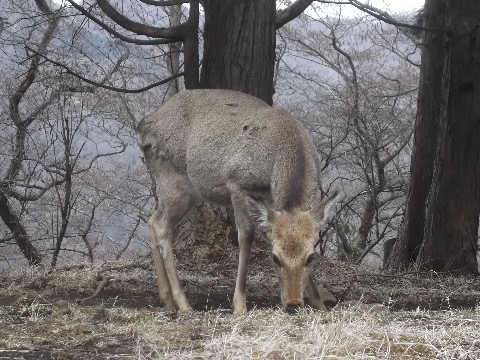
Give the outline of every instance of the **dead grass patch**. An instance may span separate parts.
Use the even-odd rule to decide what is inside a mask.
[[[233,256],[225,257],[220,249],[217,254],[210,254],[207,264],[189,261],[180,255],[180,272],[188,297],[196,311],[188,314],[166,314],[158,306],[153,269],[143,262],[139,268],[130,264],[108,264],[101,266],[78,266],[53,272],[25,270],[2,276],[0,283],[0,358],[57,359],[261,359],[277,360],[292,359],[480,359],[480,337],[479,278],[461,278],[436,274],[409,274],[394,277],[363,273],[357,268],[325,259],[316,270],[316,279],[324,284],[344,304],[355,304],[326,313],[319,313],[306,309],[293,317],[278,310],[278,288],[267,252],[260,250],[254,253],[248,284],[247,304],[251,310],[246,316],[236,318],[231,314],[230,303],[235,283],[236,261]],[[91,296],[97,287],[99,273],[109,275],[108,285],[99,295],[82,302],[78,301]],[[364,303],[378,303],[387,306],[374,311],[350,301],[359,299]]]

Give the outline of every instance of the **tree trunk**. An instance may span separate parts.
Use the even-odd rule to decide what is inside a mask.
[[[237,90],[257,97],[271,105],[274,91],[273,82],[275,59],[275,28],[276,4],[275,0],[256,1],[252,0],[205,0],[205,35],[204,52],[201,77],[201,87],[206,88],[215,88]]]
[[[364,250],[367,248],[370,231],[373,225],[373,221],[375,216],[376,206],[374,199],[375,196],[377,196],[375,192],[372,189],[372,193],[368,195],[368,198],[364,207],[361,217],[361,223],[358,230],[358,238],[356,243],[359,249]]]
[[[480,164],[479,154],[480,146],[480,85],[480,33],[478,27],[478,20],[480,13],[480,3],[475,0],[463,1],[427,0],[425,6],[426,19],[425,24],[426,28],[443,27],[449,32],[425,32],[424,41],[426,45],[423,51],[414,147],[412,156],[410,188],[403,225],[391,256],[387,261],[387,269],[405,270],[414,264],[423,268],[438,271],[459,271],[465,273],[479,272],[476,257],[479,205],[480,195],[477,182],[479,178]]]
[[[272,105],[274,89],[273,83],[275,60],[275,35],[276,1],[272,0],[257,1],[253,0],[204,0],[205,15],[204,46],[200,87],[208,89],[224,89],[235,90],[255,96]],[[188,217],[194,226],[196,236],[209,243],[218,242],[217,238],[224,239],[227,232],[228,242],[237,242],[237,236],[234,215],[232,209],[227,209],[225,218],[217,216],[222,212],[208,208],[212,206],[205,204]]]
[[[199,88],[199,53],[198,49],[199,41],[198,37],[199,33],[198,27],[199,25],[199,4],[198,0],[190,2],[188,25],[187,31],[184,35],[184,83],[186,89],[194,89]]]
[[[427,204],[424,243],[417,260],[417,265],[430,270],[441,271],[457,271],[464,274],[479,273],[476,255],[477,249],[480,202],[480,102],[480,4],[479,0],[459,1],[451,0],[446,8],[447,20],[446,24],[450,31],[444,57],[446,65],[443,75],[443,93],[442,110],[439,123],[440,127],[437,156],[434,166],[432,185]]]
[[[10,208],[8,204],[8,199],[0,187],[0,217],[4,222],[11,232],[17,244],[30,265],[37,265],[41,263],[42,257],[39,253],[37,249],[32,244],[26,230],[22,224],[19,219]]]

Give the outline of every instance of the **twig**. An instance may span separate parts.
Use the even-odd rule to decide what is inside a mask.
[[[100,282],[97,287],[94,293],[91,295],[78,301],[80,304],[86,301],[94,298],[100,294],[103,290],[109,283],[110,281],[116,278],[113,276],[105,276],[101,274],[110,271],[121,270],[129,268],[139,268],[147,270],[151,269],[150,263],[132,263],[123,265],[115,266],[99,270],[97,273],[96,280]]]
[[[109,282],[109,281],[113,279],[113,277],[107,276],[103,277],[105,276],[100,275],[101,280],[97,287],[97,288],[93,295],[89,296],[78,301],[78,303],[82,303],[93,298],[94,298],[99,295],[102,290],[106,287]]]

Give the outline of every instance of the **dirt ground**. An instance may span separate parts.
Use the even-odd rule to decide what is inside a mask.
[[[136,263],[112,263],[97,267],[82,265],[57,270],[50,274],[45,271],[26,271],[8,275],[0,275],[0,359],[112,359],[157,358],[153,355],[138,357],[139,345],[137,326],[147,326],[152,321],[163,324],[176,321],[179,314],[167,314],[159,307],[153,270],[148,258]],[[391,275],[367,271],[329,259],[319,259],[315,269],[315,280],[321,283],[343,303],[353,300],[359,300],[363,303],[377,303],[385,305],[392,311],[421,309],[429,311],[436,310],[472,309],[479,305],[480,293],[480,279],[476,277],[454,277],[436,273]],[[222,314],[230,315],[237,265],[237,250],[230,248],[197,248],[195,252],[183,253],[177,257],[180,272],[189,301],[196,311],[196,317],[183,318],[180,330],[183,340],[176,342],[179,347],[186,346],[194,347],[196,341],[201,340],[212,319]],[[253,250],[247,290],[247,304],[250,309],[276,309],[280,302],[278,287],[268,249],[257,246]],[[97,296],[92,296],[100,281],[109,278],[107,286]],[[336,303],[326,303],[330,309]]]

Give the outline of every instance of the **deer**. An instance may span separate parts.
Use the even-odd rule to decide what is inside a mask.
[[[305,288],[312,308],[322,311],[326,308],[312,277],[311,272],[316,253],[314,248],[319,236],[319,231],[331,218],[339,192],[335,190],[331,195],[322,197],[320,173],[320,158],[314,143],[304,126],[284,110],[272,107],[256,97],[232,90],[207,89],[203,90],[186,90],[176,94],[140,122],[137,129],[144,160],[156,189],[157,207],[148,221],[150,239],[160,301],[166,311],[188,312],[192,309],[185,295],[176,266],[173,249],[173,235],[175,227],[194,207],[204,201],[214,205],[233,208],[238,237],[239,254],[238,269],[233,299],[233,314],[239,316],[247,313],[246,296],[247,269],[256,226],[265,232],[271,244],[271,254],[278,278],[282,308],[287,313],[295,313],[304,306],[304,295]]]

